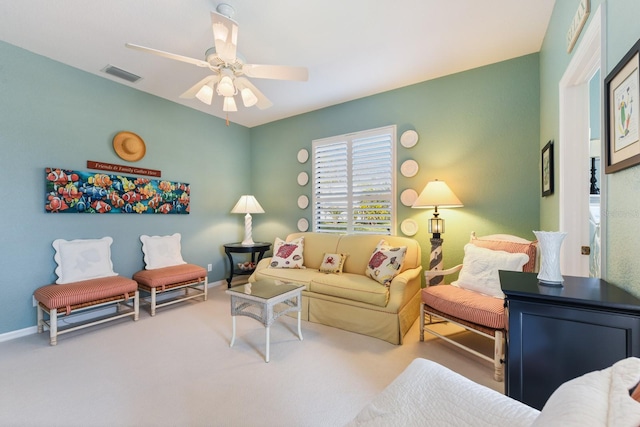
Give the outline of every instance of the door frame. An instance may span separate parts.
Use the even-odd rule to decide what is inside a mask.
[[[581,255],[581,246],[589,246],[589,138],[589,82],[597,70],[601,70],[600,77],[601,81],[600,88],[602,100],[603,85],[605,70],[605,13],[601,4],[595,12],[559,84],[559,202],[559,229],[568,233],[562,247],[561,268],[564,275],[589,277],[589,256]],[[601,197],[601,236],[606,236],[606,226],[605,217],[602,213],[606,204],[606,183],[605,174],[600,174],[603,178],[600,183]],[[606,277],[606,238],[601,238],[601,277]]]

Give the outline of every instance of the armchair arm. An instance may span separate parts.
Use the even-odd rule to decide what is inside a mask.
[[[389,301],[386,307],[404,307],[419,290],[421,286],[420,273],[423,267],[419,266],[418,267],[406,270],[394,277],[389,286]]]
[[[443,270],[425,270],[424,274],[425,276],[427,286],[429,286],[429,282],[431,278],[439,276],[444,276],[452,274],[457,273],[462,269],[462,263],[451,268]]]

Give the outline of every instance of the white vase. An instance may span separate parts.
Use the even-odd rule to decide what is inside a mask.
[[[538,244],[541,258],[540,263],[540,269],[537,278],[542,284],[561,285],[564,281],[561,273],[560,264],[560,249],[563,241],[567,234],[566,232],[557,232],[533,231],[538,240]]]

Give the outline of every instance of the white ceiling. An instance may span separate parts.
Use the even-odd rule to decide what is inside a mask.
[[[269,109],[245,108],[239,101],[238,112],[229,113],[229,121],[251,127],[355,99],[539,51],[553,8],[555,0],[341,0],[1,0],[0,5],[0,40],[88,72],[224,119],[220,96],[210,107],[195,99],[180,99],[179,95],[208,74],[208,70],[188,64],[125,48],[124,44],[128,42],[204,60],[204,52],[214,44],[209,13],[221,2],[232,4],[239,27],[238,49],[246,58],[248,63],[303,66],[309,69],[309,82],[299,82],[253,79],[253,83],[275,104]],[[133,84],[101,72],[108,63],[144,78]]]

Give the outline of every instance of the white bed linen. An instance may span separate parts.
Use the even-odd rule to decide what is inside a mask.
[[[539,411],[493,390],[478,384],[434,362],[424,359],[415,359],[399,376],[366,406],[347,426],[396,426],[481,427],[510,427],[531,426],[538,415]]]

